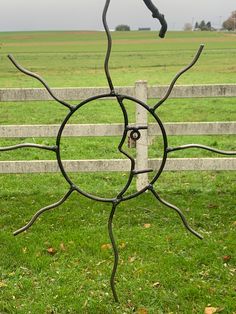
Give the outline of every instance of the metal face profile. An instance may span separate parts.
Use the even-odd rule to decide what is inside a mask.
[[[83,101],[77,105],[73,105],[58,98],[53,92],[44,80],[40,76],[25,69],[10,55],[8,57],[17,69],[26,75],[30,76],[41,82],[53,99],[68,109],[68,113],[61,125],[56,138],[56,142],[55,146],[48,146],[32,144],[23,144],[7,147],[0,148],[0,152],[13,150],[28,147],[48,150],[54,153],[56,158],[62,175],[68,183],[69,187],[67,193],[57,202],[39,210],[26,225],[15,232],[14,235],[18,235],[31,227],[41,214],[59,206],[66,201],[74,191],[90,199],[100,202],[110,203],[112,208],[108,221],[108,230],[114,253],[114,262],[113,269],[111,274],[110,283],[114,299],[118,302],[118,297],[115,285],[115,277],[117,269],[119,256],[118,251],[113,232],[113,219],[118,205],[121,203],[136,197],[147,191],[151,192],[155,199],[169,208],[174,210],[179,216],[187,230],[200,239],[203,237],[190,226],[181,210],[160,197],[154,186],[164,169],[169,154],[174,151],[192,148],[198,148],[226,155],[236,155],[236,151],[223,151],[197,144],[193,144],[176,147],[169,147],[167,135],[164,127],[157,113],[157,109],[168,99],[178,78],[195,65],[199,58],[205,46],[201,45],[191,63],[177,74],[173,79],[163,98],[158,101],[152,108],[140,100],[130,96],[117,93],[112,80],[109,69],[109,63],[112,46],[112,40],[110,31],[107,22],[107,14],[110,3],[110,0],[106,0],[102,17],[108,43],[104,66],[106,76],[110,91],[108,94],[96,95]],[[91,194],[77,185],[66,171],[61,156],[61,142],[66,125],[74,114],[78,113],[81,108],[96,100],[103,98],[111,98],[115,101],[123,116],[123,134],[118,147],[119,152],[129,159],[130,165],[128,180],[120,192],[112,198],[99,197]],[[135,141],[139,141],[142,131],[148,129],[148,125],[131,125],[125,101],[130,101],[146,110],[157,124],[161,132],[162,143],[161,162],[158,170],[154,173],[154,169],[137,169],[136,160],[124,149],[124,144],[128,135]],[[132,183],[138,175],[149,172],[154,174],[152,178],[148,184],[139,191],[129,194],[128,190]],[[160,37],[164,37],[167,30],[167,24],[163,15],[158,10],[150,0],[143,0],[148,9],[152,12],[153,17],[158,19],[161,24]]]

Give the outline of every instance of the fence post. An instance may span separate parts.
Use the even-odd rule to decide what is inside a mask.
[[[141,130],[141,138],[137,141],[136,150],[136,158],[137,170],[141,170],[148,169],[148,134],[147,130]],[[147,103],[148,93],[148,88],[147,81],[137,81],[135,84],[135,97],[145,103]],[[148,121],[147,110],[138,104],[136,106],[136,125],[147,125]],[[136,184],[137,190],[139,190],[143,188],[148,185],[148,175],[149,174],[146,173],[142,174],[138,174]]]

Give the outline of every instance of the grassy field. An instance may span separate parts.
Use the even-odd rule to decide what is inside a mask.
[[[2,177],[1,190],[1,255],[0,264],[1,268],[0,313],[112,313],[186,313],[204,313],[204,308],[210,305],[217,308],[223,313],[235,314],[235,173],[216,173],[203,172],[186,174],[165,173],[156,187],[163,197],[182,208],[192,226],[204,236],[204,241],[198,240],[184,230],[176,214],[159,204],[148,194],[120,206],[114,222],[115,232],[120,253],[120,264],[117,276],[117,290],[122,304],[118,305],[113,302],[109,285],[109,278],[112,267],[113,255],[109,245],[106,223],[109,214],[110,206],[90,201],[75,194],[64,205],[52,212],[45,214],[30,231],[16,238],[11,235],[14,230],[26,223],[34,212],[41,207],[57,201],[69,189],[60,175],[11,175]],[[114,191],[119,189],[119,182],[115,182],[111,175],[107,174],[105,179],[101,176],[103,184],[97,187],[98,180],[91,176],[84,178],[92,192],[101,192],[113,195]],[[108,184],[113,179],[113,185]]]
[[[120,253],[120,261],[117,277],[117,290],[121,303],[116,305],[112,300],[109,282],[113,261],[113,256],[106,225],[110,210],[110,204],[96,203],[74,193],[66,203],[55,210],[44,215],[31,230],[13,239],[12,232],[25,224],[38,209],[58,201],[68,191],[68,186],[60,174],[0,175],[0,314],[8,314],[64,314],[68,313],[115,314],[133,313],[142,314],[202,314],[206,307],[213,307],[222,314],[236,314],[236,260],[235,237],[236,221],[235,204],[235,172],[202,172],[164,173],[156,185],[157,190],[163,198],[182,209],[193,227],[204,236],[204,241],[199,241],[186,231],[175,213],[161,205],[148,193],[119,206],[114,222],[114,228]],[[206,43],[205,51],[194,69],[181,78],[178,84],[235,83],[236,34],[211,32],[170,32],[165,40],[159,40],[155,32],[137,32],[119,33],[115,31],[113,53],[111,60],[111,72],[115,85],[133,85],[138,79],[146,79],[151,84],[168,84],[177,71],[189,63],[201,43]],[[5,57],[11,52],[23,66],[42,75],[52,87],[69,86],[107,86],[103,68],[106,41],[103,32],[20,32],[16,33],[0,33],[0,87],[41,87],[38,82],[19,73]],[[200,121],[236,121],[235,98],[220,99],[185,99],[170,100],[157,112],[163,122]],[[6,103],[2,102],[0,106],[0,124],[58,124],[64,119],[67,109],[53,102]],[[122,158],[117,152],[118,138],[98,138],[80,139],[76,138],[70,141],[63,139],[64,159],[91,158],[104,158],[104,146],[106,142],[105,158]],[[78,180],[83,188],[91,193],[112,197],[118,193],[126,179],[126,174],[99,173],[95,174],[74,174],[74,180]],[[117,123],[123,120],[115,104],[102,101],[81,113],[80,123]],[[212,146],[220,149],[235,150],[235,136],[176,137],[169,137],[171,146],[194,142]],[[54,159],[53,153],[31,149],[0,153],[0,160],[11,160]],[[42,144],[53,144],[55,139],[23,139],[0,140],[0,147],[19,143],[30,142]],[[195,150],[174,153],[172,157],[200,157],[213,156],[208,152]],[[150,147],[150,157],[156,157],[155,142]],[[129,112],[134,122],[134,108],[130,105]],[[150,104],[156,100],[149,100]]]
[[[148,80],[149,84],[168,84],[175,73],[189,63],[200,44],[204,43],[206,47],[201,59],[195,69],[183,77],[178,83],[183,84],[216,83],[235,83],[234,74],[236,67],[235,63],[236,41],[235,34],[211,32],[200,33],[196,32],[170,32],[165,40],[157,39],[156,32],[129,32],[125,34],[114,31],[113,36],[114,40],[113,53],[111,60],[111,72],[115,85],[133,85],[136,80]],[[102,32],[84,32],[80,33],[74,32],[57,33],[45,32],[36,32],[32,33],[0,33],[1,56],[11,53],[26,67],[41,74],[47,80],[51,86],[103,86],[107,85],[103,69],[104,55],[106,48],[106,38]],[[2,57],[0,65],[0,87],[38,86],[38,83],[17,73],[7,59]]]

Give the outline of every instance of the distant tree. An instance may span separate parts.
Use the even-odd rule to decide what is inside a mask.
[[[209,21],[206,23],[203,19],[200,23],[196,22],[195,27],[195,29],[200,29],[202,31],[209,31],[213,30],[212,26],[210,21]]]
[[[190,23],[185,23],[184,27],[184,31],[192,31],[192,24]]]
[[[199,23],[200,22],[196,22],[194,28],[195,30],[208,31],[213,31],[215,30],[210,21],[209,20],[206,24],[205,20],[203,20]]]
[[[207,30],[211,30],[212,29],[211,22],[210,21],[206,23],[206,26]]]
[[[118,31],[130,31],[130,26],[122,24],[117,26],[116,26],[115,30]]]
[[[224,21],[222,25],[224,29],[228,30],[229,31],[235,31],[236,29],[236,11],[233,11],[231,14],[231,15],[228,19]]]
[[[206,30],[206,24],[204,20],[202,20],[199,25],[199,27],[202,31],[205,30]]]

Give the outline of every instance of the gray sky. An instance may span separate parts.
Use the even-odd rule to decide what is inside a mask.
[[[25,30],[72,30],[85,29],[89,30],[96,29],[102,29],[101,16],[105,0],[37,0],[0,0],[0,31]],[[211,21],[213,26],[219,27],[225,19],[229,17],[230,13],[236,9],[236,0],[153,0],[153,2],[166,17],[169,25],[169,29],[182,29],[184,24],[188,22],[194,23],[203,19],[207,21]],[[142,0],[111,0],[111,3],[108,18],[109,25],[111,29],[120,24],[129,24],[133,30],[139,27],[151,27],[153,30],[159,28],[159,24],[151,18],[151,13],[145,6]]]

